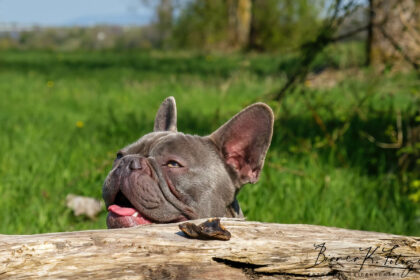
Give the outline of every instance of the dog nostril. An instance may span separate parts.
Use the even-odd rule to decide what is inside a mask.
[[[142,168],[140,161],[137,159],[133,159],[130,164],[130,166],[129,164],[130,169],[135,170],[143,169]]]

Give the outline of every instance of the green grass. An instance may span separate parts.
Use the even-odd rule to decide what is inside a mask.
[[[81,217],[75,217],[65,205],[65,197],[69,193],[101,198],[101,187],[118,149],[151,130],[155,113],[160,103],[166,96],[173,95],[177,99],[179,130],[200,135],[208,134],[246,105],[264,99],[263,94],[274,91],[284,83],[284,74],[276,72],[280,65],[287,65],[287,59],[268,55],[241,56],[168,54],[160,53],[62,53],[9,51],[0,53],[0,212],[3,213],[0,224],[0,233],[20,234],[105,228],[105,211],[94,221]],[[415,235],[420,235],[419,206],[407,198],[410,193],[398,167],[398,153],[394,150],[383,150],[366,140],[359,132],[366,132],[385,142],[393,140],[385,132],[395,124],[395,115],[399,110],[407,120],[418,114],[419,100],[419,83],[414,73],[379,76],[365,69],[362,78],[349,77],[334,87],[317,89],[303,87],[298,92],[288,95],[281,103],[269,102],[276,111],[277,117],[273,141],[260,182],[255,185],[245,185],[238,198],[248,219],[284,223],[305,223]],[[315,121],[308,105],[314,107],[324,123],[335,144],[329,146],[325,133]]]

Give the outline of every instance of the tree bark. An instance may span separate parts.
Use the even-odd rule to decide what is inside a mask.
[[[236,48],[244,48],[248,46],[249,36],[250,32],[252,15],[251,16],[252,8],[252,0],[227,0],[229,21],[229,31],[230,41],[231,47]]]
[[[310,277],[317,279],[395,279],[403,277],[407,279],[420,279],[420,238],[309,225],[292,225],[250,222],[223,218],[222,223],[232,234],[230,241],[205,241],[186,238],[180,231],[177,224],[152,225],[126,229],[106,230],[99,230],[19,236],[9,235],[0,235],[0,279],[56,278],[77,279],[83,278],[106,279],[114,278],[135,279],[306,279]],[[192,221],[198,223],[204,220]]]
[[[414,0],[370,0],[372,32],[369,44],[369,61],[375,68],[382,68],[388,65],[393,65],[398,69],[405,68],[410,65],[419,71],[420,59],[420,1]]]
[[[373,34],[373,25],[374,15],[373,0],[369,0],[368,3],[368,18],[367,33],[365,54],[366,58],[365,65],[368,66],[371,64],[371,56],[372,52],[371,50],[372,46]]]
[[[261,43],[259,38],[260,36],[260,32],[259,27],[257,23],[257,19],[256,14],[257,9],[261,9],[261,5],[267,3],[265,2],[261,3],[261,0],[251,0],[251,8],[249,30],[248,46],[246,48],[247,51],[263,51],[264,49]]]
[[[160,0],[159,4],[156,9],[157,23],[158,39],[159,47],[165,47],[172,31],[173,19],[173,9],[172,0]]]

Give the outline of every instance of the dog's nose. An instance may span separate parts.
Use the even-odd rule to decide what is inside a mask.
[[[142,166],[140,160],[141,159],[135,158],[133,159],[132,159],[129,165],[129,168],[132,170],[138,170],[142,169]]]

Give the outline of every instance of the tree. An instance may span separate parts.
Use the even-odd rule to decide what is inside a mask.
[[[227,0],[229,23],[229,36],[230,46],[235,49],[239,48],[241,49],[247,46],[249,41],[249,37],[251,24],[251,18],[252,4],[251,0]]]
[[[367,52],[367,63],[377,67],[383,68],[384,66],[392,64],[398,67],[403,67],[408,64],[420,71],[420,1],[412,0],[369,0],[370,22],[368,31]]]
[[[157,21],[156,25],[158,34],[158,40],[160,47],[165,47],[172,32],[173,22],[173,8],[172,1],[170,0],[160,0],[160,2],[158,6],[157,7],[156,15],[157,17]]]
[[[294,0],[189,0],[181,10],[179,15],[175,20],[175,29],[172,37],[177,43],[177,47],[189,47],[210,49],[249,50],[276,50],[296,48],[304,41],[311,37],[313,37],[320,25],[320,14],[322,10],[324,1]]]

